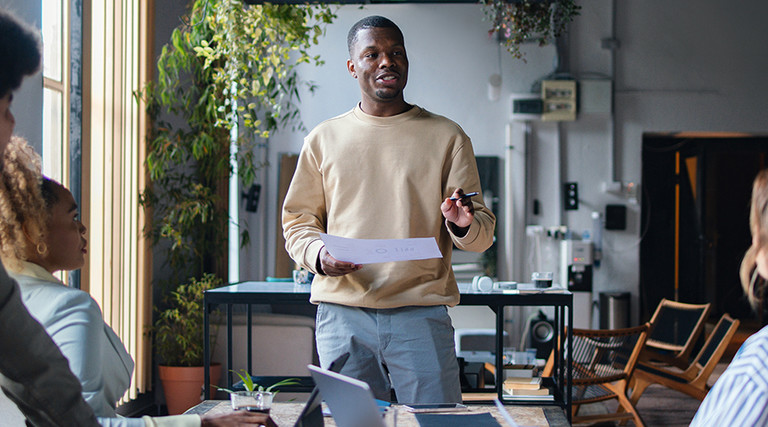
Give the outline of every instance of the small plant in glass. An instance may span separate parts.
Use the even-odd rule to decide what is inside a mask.
[[[238,371],[230,370],[239,377],[245,390],[243,391],[237,391],[215,386],[218,389],[229,393],[233,410],[245,410],[269,414],[274,396],[280,391],[275,389],[281,386],[297,385],[300,384],[298,378],[287,378],[266,387],[254,383],[252,376],[244,370]]]

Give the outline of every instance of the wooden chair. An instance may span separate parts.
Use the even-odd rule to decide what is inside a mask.
[[[645,390],[649,385],[657,383],[689,395],[701,401],[706,396],[710,387],[707,382],[712,372],[722,357],[739,326],[739,321],[731,318],[728,314],[724,314],[719,321],[694,360],[683,371],[670,367],[664,367],[643,363],[638,364],[633,377],[632,391],[630,399],[633,405],[637,403]]]
[[[637,426],[644,426],[644,422],[629,399],[627,390],[641,350],[646,340],[646,336],[649,325],[645,324],[637,327],[611,330],[597,330],[573,329],[572,416],[573,423],[588,423],[611,420],[623,420],[632,419]],[[577,416],[581,405],[605,401],[617,398],[620,410],[614,413]],[[549,377],[553,375],[553,354],[545,367],[542,376]]]
[[[683,369],[690,365],[690,357],[699,336],[703,330],[711,308],[711,304],[691,304],[662,299],[650,321],[651,328],[644,348],[640,356],[640,361],[646,363],[653,362],[663,365],[672,365]]]

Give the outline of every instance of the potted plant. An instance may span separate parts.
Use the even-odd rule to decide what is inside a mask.
[[[168,305],[156,304],[158,319],[152,329],[161,364],[202,365],[203,290],[222,284],[226,272],[227,206],[227,183],[235,162],[244,187],[250,185],[260,164],[254,158],[253,147],[264,143],[272,132],[289,125],[301,127],[298,109],[299,88],[306,84],[298,78],[296,67],[306,63],[320,65],[323,61],[307,52],[324,33],[324,26],[336,18],[328,5],[246,5],[240,0],[195,0],[182,24],[173,31],[170,42],[163,47],[158,63],[157,78],[136,95],[145,101],[152,126],[147,143],[146,167],[150,183],[140,196],[140,202],[151,218],[145,231],[155,245],[166,241],[170,278],[164,282],[163,291],[170,290]],[[247,229],[241,231],[241,246],[248,243]],[[188,328],[196,333],[180,333],[177,328]],[[188,283],[176,286],[185,277],[192,277]],[[199,387],[190,388],[199,396]]]
[[[535,42],[542,46],[546,45],[559,36],[565,31],[568,23],[579,14],[580,6],[576,5],[575,0],[481,0],[486,17],[492,24],[489,35],[499,34],[498,35],[510,54],[519,59],[524,59],[524,52],[519,48],[524,42]]]
[[[289,125],[302,127],[298,110],[299,88],[305,85],[311,90],[315,87],[298,79],[296,68],[304,63],[321,65],[323,61],[307,52],[324,33],[324,26],[335,18],[328,5],[245,5],[239,0],[196,0],[185,23],[173,31],[170,43],[164,46],[158,62],[158,77],[139,94],[145,100],[153,126],[148,140],[146,164],[151,184],[141,193],[140,203],[153,214],[146,231],[154,243],[164,240],[169,242],[168,261],[174,282],[190,275],[199,277],[205,272],[226,272],[227,204],[227,181],[233,170],[231,160],[237,162],[239,175],[245,189],[252,183],[257,169],[263,165],[254,158],[253,147],[264,143],[272,132]],[[246,245],[249,240],[247,229],[241,230],[241,244]],[[232,144],[238,148],[230,160]]]
[[[282,386],[300,385],[298,378],[286,378],[267,387],[262,386],[253,382],[253,377],[242,369],[241,372],[232,371],[240,378],[244,390],[236,391],[224,388],[218,388],[229,393],[233,411],[241,409],[258,412],[269,413],[274,396],[279,392],[278,388]]]
[[[166,308],[158,312],[157,319],[150,331],[154,339],[156,353],[160,359],[159,374],[165,394],[169,414],[178,414],[199,403],[204,375],[203,369],[204,351],[203,339],[204,291],[223,285],[223,280],[212,274],[204,274],[201,279],[191,278],[189,282],[178,286],[175,290],[165,296]],[[212,364],[211,369],[211,382],[217,384],[220,377],[221,364]]]

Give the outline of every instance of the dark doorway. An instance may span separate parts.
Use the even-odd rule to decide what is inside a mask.
[[[752,182],[758,171],[765,167],[768,156],[768,137],[714,134],[695,135],[687,134],[647,134],[643,136],[642,159],[642,186],[643,192],[640,258],[640,307],[642,318],[648,320],[661,298],[693,303],[712,302],[711,316],[718,317],[724,312],[743,320],[755,318],[742,292],[738,275],[740,261],[751,240],[748,221]]]

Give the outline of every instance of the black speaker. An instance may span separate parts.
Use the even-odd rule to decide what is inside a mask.
[[[242,192],[241,197],[246,200],[245,209],[247,212],[251,212],[253,213],[257,212],[261,189],[261,184],[252,184],[247,192]]]
[[[605,229],[610,230],[626,230],[627,209],[625,205],[610,205],[606,205],[605,212]]]
[[[537,316],[530,320],[529,335],[529,346],[536,349],[536,358],[541,359],[547,359],[552,351],[555,337],[555,333],[554,322],[548,318],[542,311],[539,311]]]

